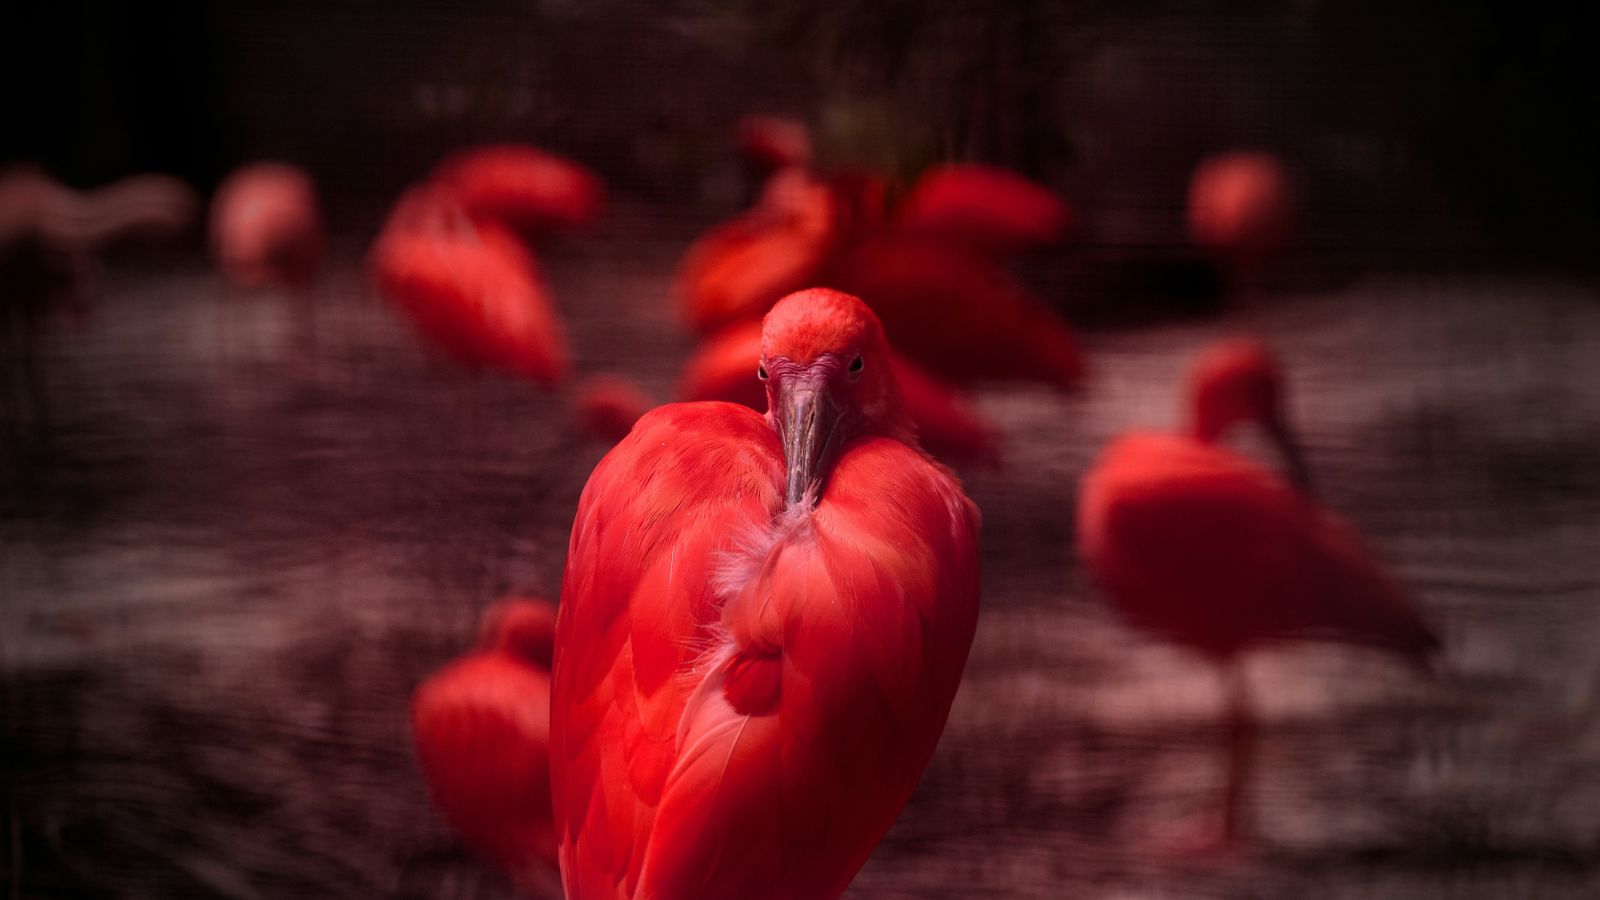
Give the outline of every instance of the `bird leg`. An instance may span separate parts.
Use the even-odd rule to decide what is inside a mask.
[[[1245,788],[1253,758],[1254,720],[1251,709],[1248,683],[1243,665],[1236,659],[1224,664],[1223,675],[1228,724],[1228,757],[1223,802],[1222,834],[1224,845],[1231,848],[1238,846],[1247,827],[1247,813],[1244,802]]]

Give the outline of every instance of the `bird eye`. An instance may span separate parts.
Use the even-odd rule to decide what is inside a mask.
[[[765,381],[769,376],[764,364],[758,364],[758,371],[757,373],[758,379]]]
[[[858,374],[864,369],[864,361],[861,355],[857,355],[849,366],[848,371],[851,374]]]

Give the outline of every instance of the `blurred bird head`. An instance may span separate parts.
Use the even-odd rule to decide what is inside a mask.
[[[1309,488],[1309,476],[1298,443],[1289,427],[1284,411],[1281,369],[1275,357],[1265,345],[1253,339],[1241,338],[1218,343],[1204,351],[1191,370],[1189,382],[1192,436],[1204,442],[1216,442],[1234,425],[1242,422],[1257,424],[1278,447],[1291,480],[1302,488]]]
[[[856,437],[874,433],[909,438],[912,430],[902,406],[890,363],[889,346],[879,319],[859,298],[826,288],[813,288],[788,295],[773,307],[764,320],[758,376],[766,384],[769,416],[781,439],[786,459],[786,504],[815,503],[844,444]]]
[[[510,597],[498,601],[485,610],[480,622],[480,644],[483,648],[508,653],[549,671],[552,667],[556,614],[556,608],[549,602],[541,599]]]
[[[1209,158],[1198,166],[1191,180],[1188,198],[1188,222],[1191,235],[1198,244],[1238,264],[1257,262],[1276,251],[1286,240],[1292,223],[1293,203],[1289,177],[1282,163],[1268,153],[1234,152]]]

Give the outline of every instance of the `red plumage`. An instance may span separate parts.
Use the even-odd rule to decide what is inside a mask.
[[[769,180],[758,205],[748,213],[716,227],[692,244],[679,269],[674,289],[689,325],[704,333],[735,323],[758,320],[779,299],[812,283],[827,265],[839,240],[837,198],[831,186],[800,169],[788,169]]]
[[[1084,480],[1079,516],[1080,552],[1108,594],[1133,623],[1220,659],[1272,640],[1317,637],[1381,646],[1421,660],[1438,644],[1391,578],[1374,562],[1353,528],[1269,470],[1231,450],[1179,435],[1141,433],[1125,435],[1108,447]]]
[[[882,319],[894,346],[907,357],[958,383],[1000,378],[1034,380],[1066,389],[1077,387],[1085,368],[1075,335],[1042,300],[992,259],[943,242],[908,237],[892,237],[863,243],[840,262],[834,278],[841,287],[865,298]]]
[[[897,212],[897,223],[904,232],[933,237],[1001,257],[1057,243],[1064,239],[1072,222],[1069,208],[1053,191],[1001,168],[973,164],[936,166],[923,174],[913,186]]]
[[[1208,158],[1197,167],[1191,179],[1188,196],[1188,224],[1192,238],[1229,265],[1248,268],[1259,264],[1282,246],[1291,230],[1293,210],[1289,178],[1282,164],[1270,154],[1254,152],[1232,152]]]
[[[222,184],[211,202],[210,234],[213,250],[225,275],[242,286],[251,287],[279,284],[304,291],[316,278],[325,253],[325,233],[313,183],[307,173],[287,164],[266,162],[247,165],[233,172]]]
[[[586,380],[579,389],[575,402],[575,411],[578,425],[592,437],[610,443],[620,440],[629,432],[640,417],[656,404],[634,381],[615,375],[597,375]]]
[[[675,289],[690,324],[706,333],[758,318],[781,297],[808,284],[826,284],[861,297],[879,315],[896,349],[931,372],[961,382],[989,379],[1027,379],[1071,389],[1082,377],[1083,365],[1075,337],[1049,306],[1004,269],[1000,258],[1019,249],[1055,240],[1066,227],[1066,207],[1045,189],[1001,170],[975,166],[952,166],[933,171],[892,219],[886,214],[886,183],[869,173],[845,172],[825,178],[795,167],[773,176],[754,210],[705,234],[687,253]]]
[[[549,768],[549,675],[556,610],[542,600],[512,599],[495,604],[485,615],[480,648],[440,670],[417,687],[412,706],[413,735],[419,762],[437,808],[468,845],[504,870],[525,887],[543,887],[553,881],[557,864],[555,832],[552,825]]]
[[[512,235],[498,225],[470,220],[450,193],[426,186],[414,189],[401,199],[372,248],[369,265],[377,286],[427,338],[462,365],[503,369],[548,387],[564,379],[569,365],[564,329],[531,255]]]
[[[789,117],[768,115],[749,115],[740,119],[737,130],[740,153],[747,165],[761,172],[769,173],[790,167],[809,166],[812,161],[812,143],[809,129],[803,122]]]
[[[859,301],[834,292],[807,291],[781,302],[768,317],[762,357],[776,413],[767,417],[728,402],[670,404],[653,411],[597,467],[582,495],[572,535],[558,631],[552,714],[552,761],[563,874],[569,898],[827,898],[840,894],[908,799],[941,733],[973,635],[977,610],[976,511],[953,478],[906,442],[881,327]],[[835,439],[809,444],[794,411],[823,394],[840,410]],[[802,447],[821,447],[822,474],[796,487],[795,470],[815,472]]]
[[[599,216],[604,200],[604,185],[600,178],[581,164],[524,145],[491,145],[463,151],[442,161],[430,177],[431,184],[451,192],[469,216],[510,226],[525,238],[535,239],[588,225]]]

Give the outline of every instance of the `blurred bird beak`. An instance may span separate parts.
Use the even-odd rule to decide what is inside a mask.
[[[809,494],[811,502],[815,503],[832,462],[835,435],[841,412],[822,377],[792,376],[778,386],[775,408],[786,464],[786,505],[794,506]]]
[[[1287,425],[1279,418],[1267,423],[1267,432],[1279,449],[1290,482],[1306,494],[1313,493],[1310,475],[1300,444]]]

